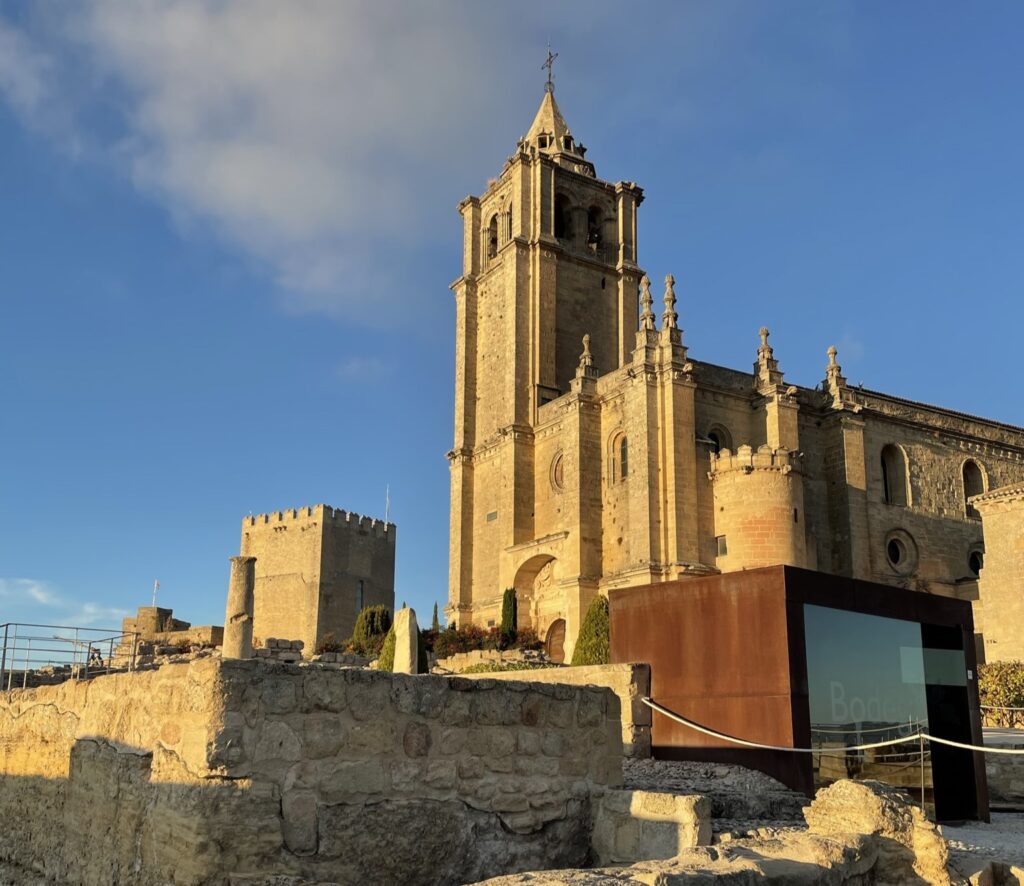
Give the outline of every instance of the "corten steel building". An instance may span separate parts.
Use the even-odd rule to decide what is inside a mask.
[[[903,787],[921,799],[938,820],[988,818],[988,802],[983,754],[925,742],[922,757],[920,741],[854,753],[843,748],[904,737],[920,731],[967,744],[982,745],[971,603],[787,566],[778,566],[611,591],[610,597],[612,661],[649,661],[653,701],[718,733],[764,745],[816,749],[814,754],[750,748],[699,732],[656,711],[652,715],[652,751],[656,758],[736,763],[769,773],[790,787],[808,793],[839,778],[873,778]]]
[[[988,532],[970,499],[1024,480],[1024,429],[848,384],[833,349],[822,346],[823,379],[796,386],[786,379],[766,328],[751,327],[752,368],[725,368],[700,360],[699,343],[684,343],[687,292],[678,306],[674,278],[652,287],[640,262],[642,189],[633,181],[603,181],[548,90],[529,129],[484,192],[461,201],[464,262],[454,289],[456,333],[454,443],[449,453],[451,482],[449,617],[458,623],[497,624],[504,589],[518,590],[520,623],[535,628],[555,660],[571,655],[585,610],[595,596],[621,587],[784,564],[965,600],[976,600]],[[1015,657],[1024,644],[997,630],[1018,594],[1004,568],[982,585],[983,623],[989,657]]]

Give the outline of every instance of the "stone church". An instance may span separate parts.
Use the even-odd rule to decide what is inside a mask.
[[[462,275],[452,284],[456,302],[455,443],[451,453],[450,620],[488,625],[498,622],[503,589],[518,589],[520,624],[534,626],[556,660],[571,653],[582,617],[594,596],[618,587],[782,563],[976,601],[985,552],[981,518],[970,499],[1024,480],[1024,429],[848,385],[832,347],[823,355],[824,379],[815,388],[791,384],[785,378],[766,329],[761,329],[752,371],[719,367],[690,357],[680,326],[672,276],[655,293],[638,260],[638,213],[644,191],[634,182],[604,182],[564,120],[549,85],[532,125],[483,195],[459,203],[464,226]],[[1024,590],[1001,583],[984,595],[1022,597]]]

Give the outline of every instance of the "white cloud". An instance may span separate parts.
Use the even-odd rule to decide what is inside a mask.
[[[0,578],[0,599],[17,603],[22,603],[31,601],[43,606],[53,607],[59,603],[59,599],[53,590],[44,582],[33,579],[19,578]]]
[[[478,170],[467,186],[479,191],[527,128],[541,93],[544,40],[549,37],[561,51],[560,69],[602,119],[611,117],[635,135],[638,117],[657,119],[661,128],[676,123],[659,83],[683,84],[683,75],[726,54],[728,39],[748,40],[758,16],[738,4],[686,4],[633,11],[630,26],[649,34],[647,54],[657,60],[657,75],[636,73],[649,60],[620,53],[621,5],[598,0],[576,4],[381,3],[370,0],[133,0],[83,0],[62,15],[34,5],[20,31],[0,24],[0,88],[29,124],[114,165],[171,212],[181,227],[197,238],[213,231],[272,274],[292,309],[357,314],[372,324],[385,303],[408,305],[417,295],[407,283],[418,275],[413,250],[458,243],[458,220],[452,211],[469,169]],[[616,107],[631,110],[609,115],[608,90],[614,83]]]
[[[386,241],[393,246],[416,238],[421,218],[417,176],[444,161],[454,134],[466,132],[465,102],[478,95],[483,83],[466,69],[475,67],[477,40],[467,39],[457,8],[407,3],[399,15],[392,6],[312,0],[296,5],[269,0],[124,3],[94,0],[77,22],[76,35],[99,70],[124,91],[125,137],[118,147],[138,187],[166,204],[184,223],[202,219],[271,270],[281,287],[299,295],[298,305],[321,309],[365,299],[374,268],[365,260]]]
[[[26,116],[34,115],[41,106],[46,96],[49,62],[47,58],[30,44],[21,33],[0,20],[0,91],[16,111]]]
[[[0,577],[0,601],[3,605],[0,621],[38,621],[43,620],[53,623],[84,627],[103,623],[103,627],[117,628],[121,619],[130,613],[124,610],[91,602],[80,603],[66,599],[46,581],[28,578]],[[45,610],[45,614],[39,614],[41,608]]]

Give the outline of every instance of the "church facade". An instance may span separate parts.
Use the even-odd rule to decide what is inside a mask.
[[[985,557],[982,524],[971,497],[1024,480],[1024,429],[849,386],[831,347],[825,356],[825,379],[813,389],[788,383],[763,328],[751,372],[724,368],[692,359],[682,338],[672,276],[654,291],[637,260],[638,212],[644,193],[634,182],[603,182],[571,133],[549,88],[526,136],[482,196],[463,199],[464,272],[452,285],[456,302],[455,443],[451,452],[450,621],[497,624],[504,588],[517,588],[520,624],[534,627],[556,659],[570,655],[583,616],[594,595],[620,587],[784,563],[929,592],[976,600]]]

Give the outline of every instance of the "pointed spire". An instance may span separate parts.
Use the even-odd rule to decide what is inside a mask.
[[[582,337],[583,350],[579,362],[579,368],[584,369],[593,366],[593,358],[590,349],[590,336],[588,332]]]
[[[833,345],[827,349],[828,363],[824,385],[826,399],[831,401],[831,407],[838,409],[848,409],[854,412],[859,412],[861,408],[857,401],[855,393],[849,386],[847,380],[842,374],[842,369],[837,360],[837,348]]]
[[[774,357],[774,351],[768,342],[770,333],[768,327],[763,327],[759,330],[760,344],[757,354],[757,360],[754,365],[755,387],[760,393],[769,393],[782,384],[783,374],[778,367],[778,362]]]
[[[675,280],[673,275],[669,274],[665,276],[665,290],[664,301],[665,309],[663,315],[662,329],[678,329],[678,316],[675,310],[676,298],[674,287]]]
[[[640,328],[646,331],[652,331],[656,329],[656,322],[654,313],[652,309],[653,303],[653,298],[650,291],[650,278],[645,274],[641,280],[641,300],[642,308]]]

